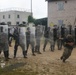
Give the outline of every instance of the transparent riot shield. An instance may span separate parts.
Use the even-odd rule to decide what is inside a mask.
[[[0,25],[0,50],[8,51],[9,50],[8,41],[8,25]]]
[[[36,55],[34,54],[35,50],[34,51],[35,43],[35,27],[30,27],[30,41],[32,53],[32,55]]]
[[[30,40],[31,42],[35,41],[35,27],[30,27]]]
[[[45,29],[45,26],[41,25],[38,25],[41,33],[43,37]]]
[[[36,25],[35,36],[36,41],[35,50],[36,52],[40,53],[40,45],[42,33],[41,26],[39,24],[37,27]]]
[[[19,28],[18,26],[19,34],[19,44],[24,52],[25,51],[27,50],[26,37],[26,27],[20,26]]]

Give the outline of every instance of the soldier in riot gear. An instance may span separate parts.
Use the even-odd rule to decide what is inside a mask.
[[[36,41],[35,52],[38,52],[36,53],[41,54],[40,49],[40,44],[42,33],[40,29],[40,25],[38,25],[37,27],[36,25],[35,35]]]
[[[16,57],[17,49],[18,51],[19,41],[19,36],[18,27],[16,27],[14,31],[14,38],[15,42],[14,49],[14,59]]]
[[[65,28],[63,24],[62,27],[61,25],[59,29],[58,30],[58,31],[57,40],[58,38],[57,42],[58,50],[61,50],[62,49],[62,45],[64,45],[64,41],[63,40],[65,37]]]
[[[50,44],[51,51],[54,51],[55,47],[55,45],[57,38],[57,29],[54,25],[54,27],[50,29],[50,33],[51,37],[50,35],[51,41],[51,46]]]
[[[30,28],[28,26],[26,33],[26,43],[27,45],[26,56],[28,51],[29,45],[31,45],[32,51],[32,55],[35,56],[34,47],[34,41],[30,39],[32,38],[31,35]]]
[[[49,27],[45,30],[44,35],[45,39],[44,42],[43,51],[45,51],[46,46],[49,41],[50,43],[49,36],[50,28]]]
[[[8,39],[8,25],[2,25],[4,24],[0,25],[0,54],[2,50],[3,50],[6,62],[7,60],[8,62],[9,56],[9,52]]]
[[[22,28],[16,27],[16,29],[14,31],[15,46],[14,46],[14,58],[16,58],[16,54],[18,49],[18,46],[20,46],[22,49],[23,50],[23,56],[24,56],[24,58],[28,58],[26,57],[25,44],[24,42],[25,42],[25,39],[24,39],[25,37],[24,36],[26,35],[24,34],[24,36],[22,35],[20,36],[20,30]],[[25,32],[24,33],[25,33]],[[22,38],[21,37],[22,37]],[[20,39],[21,38],[21,39]],[[24,42],[23,41],[24,41]]]

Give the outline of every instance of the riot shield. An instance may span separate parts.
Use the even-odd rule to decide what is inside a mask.
[[[30,27],[30,42],[34,42],[35,40],[35,27]]]
[[[35,51],[39,53],[40,54],[41,54],[40,51],[40,45],[42,34],[41,26],[39,24],[37,27],[36,25],[35,36],[36,42]]]
[[[8,41],[8,25],[0,25],[0,50],[8,51],[9,50]]]
[[[18,27],[19,35],[19,44],[24,52],[25,51],[27,50],[26,39],[26,27],[20,26]]]

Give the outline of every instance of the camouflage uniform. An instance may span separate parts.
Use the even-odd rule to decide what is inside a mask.
[[[64,40],[65,43],[63,55],[61,57],[61,61],[62,59],[64,63],[66,59],[68,59],[72,52],[74,45],[74,40],[72,36],[70,35],[68,35]],[[73,45],[69,45],[68,43],[73,43]]]
[[[46,46],[49,41],[50,43],[49,35],[50,29],[47,29],[44,34],[45,39],[44,42],[43,51],[45,51]]]
[[[5,58],[5,60],[8,60],[9,55],[9,51],[8,40],[8,33],[5,33],[2,28],[2,32],[0,28],[0,54],[2,50],[3,50]]]

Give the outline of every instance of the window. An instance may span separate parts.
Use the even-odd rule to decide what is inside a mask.
[[[11,25],[11,22],[7,22],[8,25]]]
[[[26,24],[25,20],[24,22],[23,20],[22,24]]]
[[[3,19],[5,19],[5,15],[3,15]]]
[[[8,15],[8,18],[10,18],[10,15]]]
[[[0,32],[3,32],[3,27],[0,27]]]
[[[64,10],[64,3],[62,2],[58,2],[58,10]]]
[[[16,25],[19,25],[19,22],[16,22]]]
[[[18,16],[17,14],[17,18],[20,18],[19,14]]]
[[[60,26],[63,25],[63,20],[58,20],[58,23]]]
[[[67,3],[67,1],[64,2]]]

